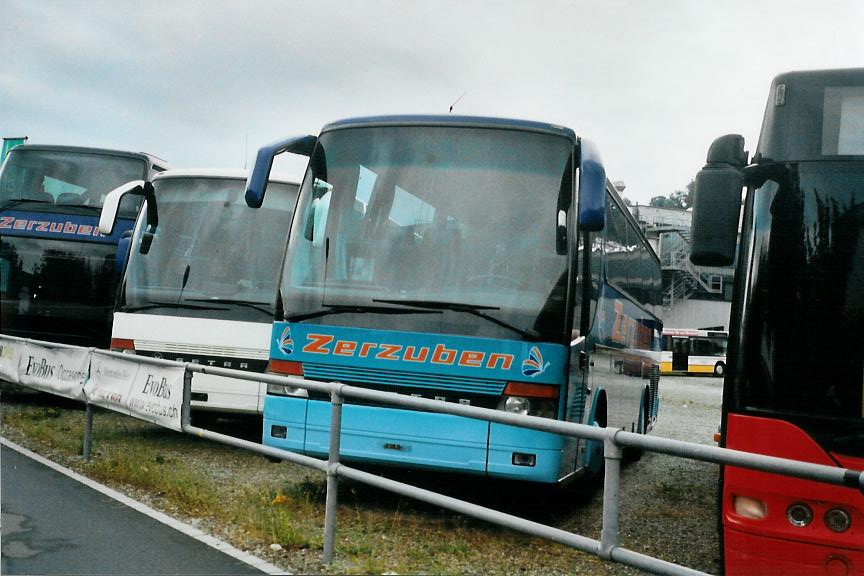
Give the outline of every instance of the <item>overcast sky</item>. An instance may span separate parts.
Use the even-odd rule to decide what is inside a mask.
[[[717,136],[735,131],[746,136],[748,149],[754,149],[771,77],[787,70],[864,66],[864,1],[800,1],[628,0],[498,2],[433,0],[293,1],[86,1],[0,0],[0,136],[28,136],[31,143],[59,143],[149,151],[178,167],[242,167],[258,146],[288,135],[318,132],[323,124],[343,117],[398,113],[444,113],[463,94],[454,111],[461,114],[523,118],[566,125],[599,145],[610,178],[627,183],[626,196],[641,203],[684,188],[703,164],[708,145]]]

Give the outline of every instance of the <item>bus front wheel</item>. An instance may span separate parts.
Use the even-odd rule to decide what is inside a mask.
[[[715,377],[723,377],[725,374],[725,363],[721,362],[717,362],[715,365],[714,369],[713,374]]]

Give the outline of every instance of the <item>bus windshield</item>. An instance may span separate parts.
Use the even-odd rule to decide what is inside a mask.
[[[286,242],[288,225],[297,195],[297,185],[270,181],[267,198],[260,210],[249,210],[244,201],[245,180],[204,177],[166,177],[155,179],[154,186],[159,221],[149,249],[145,254],[140,251],[144,226],[138,225],[133,239],[119,311],[230,320],[273,321],[280,254]]]
[[[84,207],[98,213],[108,192],[125,182],[143,178],[147,170],[147,163],[141,158],[90,152],[77,152],[66,150],[29,150],[25,147],[19,147],[11,152],[4,164],[0,179],[0,208],[26,202],[42,205],[56,205],[60,207]],[[120,208],[119,216],[125,218],[135,218],[141,198],[129,195]]]
[[[556,217],[562,198],[570,199],[573,143],[565,138],[539,133],[487,128],[390,126],[341,129],[323,133],[309,164],[294,221],[281,285],[286,320],[307,320],[324,324],[356,326],[512,339],[563,340],[567,256],[556,251]],[[394,324],[392,313],[403,312]]]
[[[753,194],[751,239],[752,265],[749,277],[740,371],[747,379],[737,383],[740,407],[783,413],[833,452],[864,457],[864,163],[834,161],[788,164],[788,177],[768,181]]]
[[[114,262],[117,246],[108,244],[10,236],[3,236],[0,240],[0,294],[4,332],[50,334],[68,341],[79,342],[81,338],[91,338],[103,345],[99,339],[106,331],[110,333],[110,317],[117,283]]]

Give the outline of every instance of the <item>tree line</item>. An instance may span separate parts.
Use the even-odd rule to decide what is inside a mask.
[[[687,209],[692,208],[693,196],[693,192],[695,188],[695,180],[691,180],[686,186],[685,190],[677,190],[672,192],[666,196],[661,195],[652,197],[648,206],[662,208]],[[627,198],[622,198],[627,206],[632,206],[632,202]]]

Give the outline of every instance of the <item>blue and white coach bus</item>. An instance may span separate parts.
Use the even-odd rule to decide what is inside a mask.
[[[141,200],[132,197],[120,207],[118,224],[111,236],[99,233],[98,224],[103,201],[109,191],[129,180],[146,179],[168,167],[163,161],[148,154],[79,147],[44,145],[20,145],[9,153],[0,172],[0,320],[5,334],[87,346],[107,347],[110,340],[112,315],[119,276],[115,262],[120,238],[132,228]]]
[[[564,127],[534,122],[473,117],[397,116],[344,120],[325,126],[320,135],[292,138],[261,149],[247,185],[246,202],[253,207],[261,205],[273,156],[286,151],[310,156],[289,235],[270,347],[269,371],[556,419],[648,432],[656,420],[661,322],[653,311],[661,292],[660,263],[607,178],[596,147]],[[483,421],[384,406],[346,403],[343,410],[342,452],[344,459],[551,483],[600,467],[600,445]],[[269,385],[264,410],[264,444],[317,456],[328,452],[330,399],[287,387]]]

